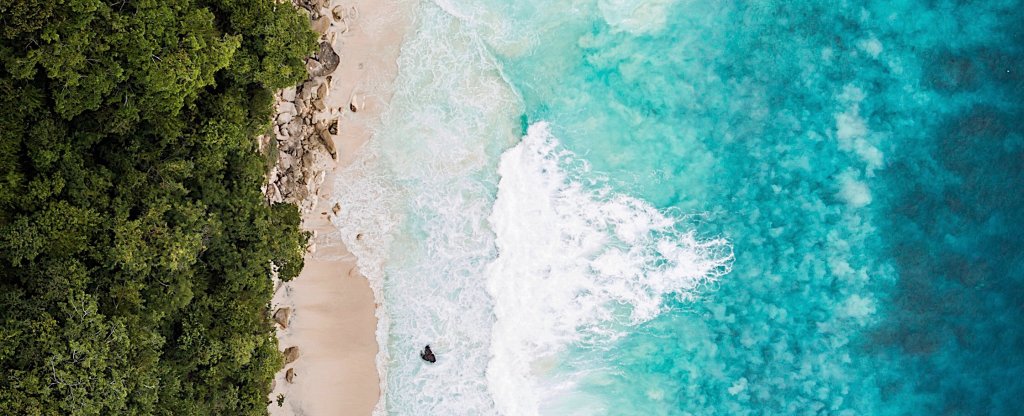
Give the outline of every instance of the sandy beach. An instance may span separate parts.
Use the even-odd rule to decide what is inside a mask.
[[[330,222],[337,210],[331,188],[337,172],[352,162],[357,150],[370,140],[391,95],[391,84],[397,73],[396,62],[404,35],[409,26],[411,5],[407,1],[333,0],[319,3],[320,15],[327,17],[330,23],[314,18],[313,28],[322,34],[321,41],[329,43],[340,58],[337,69],[318,80],[328,88],[307,124],[338,120],[336,130],[329,134],[336,150],[336,158],[318,157],[315,162],[323,173],[315,179],[319,185],[303,217],[304,228],[314,233],[303,271],[295,280],[278,285],[272,306],[275,311],[286,308],[290,315],[285,327],[278,327],[279,348],[298,347],[298,358],[286,365],[276,377],[268,408],[271,415],[370,415],[380,397],[379,377],[375,364],[377,354],[375,300],[366,278],[358,272],[355,258],[342,243],[340,233]],[[282,405],[277,404],[279,395],[285,396]]]

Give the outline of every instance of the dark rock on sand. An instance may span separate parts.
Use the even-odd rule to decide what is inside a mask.
[[[421,353],[421,358],[425,361],[432,363],[436,363],[436,357],[432,351],[429,345],[427,345]]]
[[[289,364],[295,361],[299,358],[300,352],[299,354],[299,349],[297,346],[293,346],[286,349],[283,354],[284,356],[285,364]]]

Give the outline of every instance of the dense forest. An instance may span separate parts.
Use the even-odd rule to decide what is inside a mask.
[[[260,154],[255,137],[269,129],[273,90],[300,82],[306,76],[304,60],[316,44],[307,19],[289,3],[261,0],[0,0],[0,293],[0,415],[265,415],[272,376],[283,364],[268,313],[274,271],[287,280],[299,274],[307,236],[299,230],[300,214],[294,205],[269,205],[260,190],[273,156]]]

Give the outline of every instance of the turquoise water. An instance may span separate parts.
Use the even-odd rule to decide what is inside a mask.
[[[388,306],[416,327],[392,321],[384,331],[390,351],[384,410],[398,414],[571,414],[648,415],[761,414],[912,415],[1022,414],[1024,391],[1024,198],[1024,5],[1020,1],[750,2],[648,1],[504,2],[480,0],[424,3],[417,33],[402,55],[417,56],[419,36],[438,35],[429,48],[450,61],[402,65],[398,91],[418,85],[401,79],[459,80],[431,97],[411,97],[406,111],[385,122],[385,137],[416,137],[415,143],[383,140],[381,169],[402,192],[391,203],[401,219],[381,277]],[[437,293],[400,294],[421,278],[408,276],[441,265]],[[412,356],[418,343],[441,341],[441,367],[425,367]],[[427,168],[443,154],[414,155],[434,143],[455,154],[454,169]],[[415,308],[440,308],[426,319],[403,309],[416,296]],[[431,126],[426,133],[397,120],[411,120]]]

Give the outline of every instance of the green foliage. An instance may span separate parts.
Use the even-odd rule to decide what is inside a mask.
[[[254,137],[268,128],[272,89],[296,83],[305,76],[303,58],[312,52],[315,40],[302,13],[272,0],[215,0],[69,1],[0,0],[0,155],[0,415],[265,415],[271,378],[282,365],[267,308],[273,291],[268,277],[274,264],[284,279],[298,275],[308,236],[300,231],[298,210],[293,205],[268,205],[258,189],[265,178],[266,158],[257,152]]]

